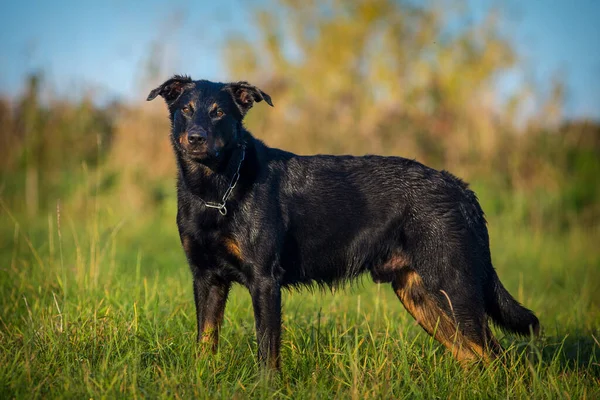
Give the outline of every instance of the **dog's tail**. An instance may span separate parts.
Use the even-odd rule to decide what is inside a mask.
[[[496,325],[503,329],[520,335],[527,336],[532,333],[538,337],[540,328],[539,321],[532,311],[524,307],[516,300],[511,295],[501,283],[495,270],[491,267],[491,273],[488,290],[486,290],[486,311]]]
[[[484,261],[483,268],[487,274],[484,293],[486,311],[496,325],[503,329],[520,335],[527,336],[533,333],[538,337],[540,328],[538,319],[531,310],[524,307],[516,300],[510,294],[502,284],[492,264],[489,249],[489,239],[484,214],[474,192],[469,189],[467,184],[445,171],[441,171],[447,180],[451,181],[461,189],[465,200],[460,205],[460,209],[463,216],[484,252],[480,256]]]

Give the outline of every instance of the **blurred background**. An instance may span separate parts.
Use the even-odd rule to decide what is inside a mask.
[[[168,113],[163,101],[145,102],[148,92],[176,73],[209,80],[248,80],[272,96],[275,108],[257,104],[246,119],[247,128],[267,144],[301,154],[383,154],[412,158],[438,169],[446,169],[471,183],[487,215],[494,266],[507,290],[539,316],[545,335],[533,343],[496,332],[511,358],[529,356],[507,373],[453,374],[454,363],[439,364],[433,341],[411,339],[423,334],[387,287],[373,285],[368,277],[339,296],[319,291],[285,292],[284,359],[292,384],[276,397],[305,398],[432,397],[583,398],[599,398],[600,367],[600,1],[386,0],[126,1],[0,1],[0,338],[0,398],[70,397],[93,398],[177,396],[199,398],[218,392],[221,398],[254,396],[253,324],[250,298],[243,287],[235,287],[228,303],[220,359],[197,362],[192,284],[176,229],[176,165],[170,146]]]
[[[74,228],[93,218],[102,220],[105,228],[91,228],[92,242],[125,227],[121,244],[146,247],[149,239],[139,234],[151,226],[170,240],[157,239],[148,252],[157,253],[177,243],[175,228],[175,165],[168,139],[167,109],[160,101],[145,103],[146,93],[175,73],[189,74],[195,79],[248,80],[272,96],[275,108],[258,105],[247,117],[247,128],[268,144],[302,154],[324,153],[381,154],[414,158],[437,169],[447,169],[473,183],[492,225],[530,232],[534,237],[553,238],[561,244],[566,236],[599,241],[600,200],[600,55],[598,51],[600,3],[594,0],[533,2],[477,0],[451,1],[381,0],[279,0],[202,2],[183,1],[109,2],[1,2],[3,22],[0,26],[0,152],[1,245],[7,250],[12,242],[15,220],[34,233],[38,224],[46,229],[61,210]],[[506,236],[491,236],[495,246]]]

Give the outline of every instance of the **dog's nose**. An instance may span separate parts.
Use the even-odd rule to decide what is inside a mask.
[[[191,132],[189,133],[188,134],[188,140],[190,144],[197,144],[205,140],[206,140],[206,136],[205,132],[204,134],[200,132]]]

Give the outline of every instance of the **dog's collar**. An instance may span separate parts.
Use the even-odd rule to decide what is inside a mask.
[[[240,147],[241,147],[242,151],[240,160],[236,171],[232,178],[228,188],[222,198],[222,200],[220,203],[212,202],[208,202],[200,198],[199,198],[205,206],[204,207],[217,209],[221,215],[226,216],[228,211],[226,207],[226,203],[233,191],[239,180],[240,176],[240,172],[241,166],[245,158],[246,143],[242,143]]]

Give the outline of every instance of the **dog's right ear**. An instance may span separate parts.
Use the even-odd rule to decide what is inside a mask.
[[[158,87],[152,90],[147,97],[147,101],[151,101],[159,95],[163,97],[168,104],[173,103],[183,92],[185,88],[189,86],[193,82],[190,77],[186,76],[175,75],[174,77],[168,80]]]

